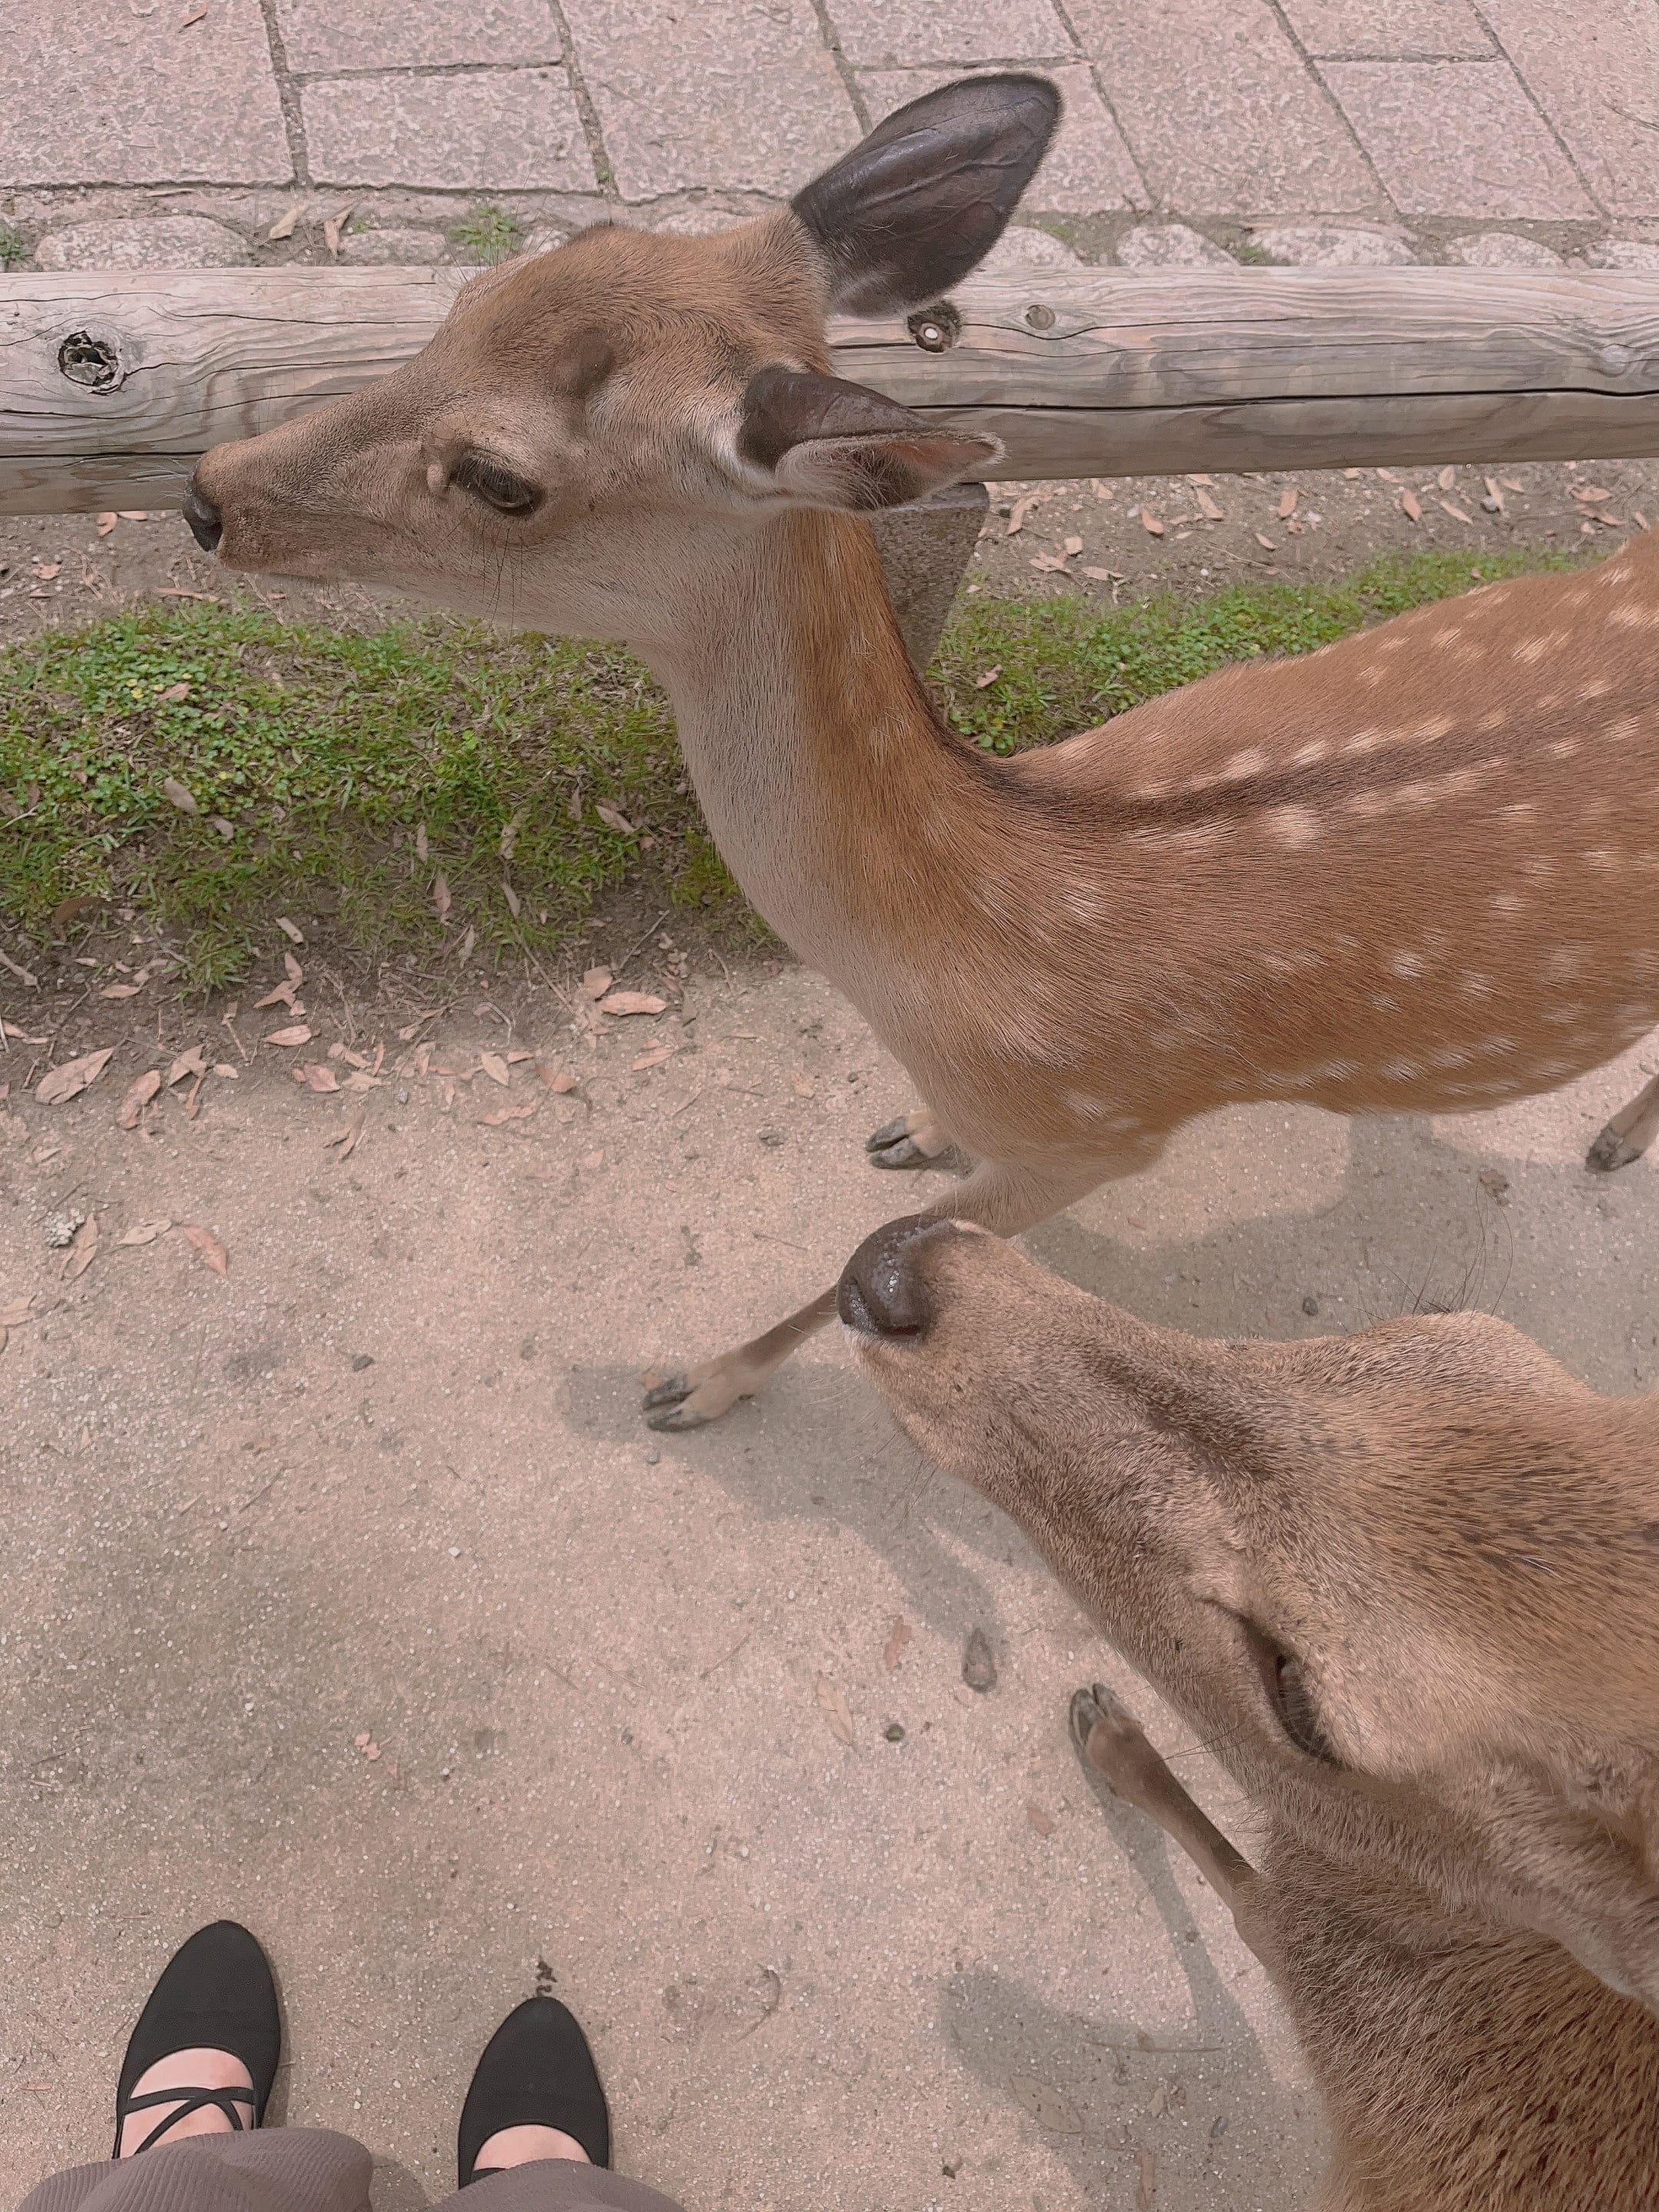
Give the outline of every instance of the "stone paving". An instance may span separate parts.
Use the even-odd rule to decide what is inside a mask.
[[[0,259],[51,267],[490,259],[523,241],[545,245],[601,216],[683,229],[708,228],[775,203],[896,104],[963,69],[1018,64],[1053,73],[1067,96],[1065,126],[1023,214],[1015,256],[1155,265],[1218,260],[1659,267],[1659,10],[1644,0],[0,0]]]

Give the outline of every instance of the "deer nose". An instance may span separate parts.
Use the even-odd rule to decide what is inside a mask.
[[[212,552],[218,547],[222,533],[222,520],[219,509],[200,494],[193,484],[186,489],[182,504],[183,515],[195,539],[204,550]]]
[[[888,1224],[866,1239],[846,1266],[837,1289],[837,1310],[842,1322],[859,1334],[868,1337],[916,1339],[923,1334],[935,1316],[932,1287],[915,1262],[919,1245],[940,1235],[954,1233],[951,1224],[925,1216],[913,1216]]]

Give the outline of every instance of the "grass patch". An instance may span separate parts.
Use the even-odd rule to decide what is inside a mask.
[[[468,262],[489,265],[512,257],[519,251],[525,235],[524,228],[514,216],[493,204],[486,204],[473,208],[449,233],[452,243],[460,249]]]
[[[112,902],[131,904],[183,949],[188,981],[209,988],[240,980],[278,913],[324,927],[350,950],[443,957],[471,930],[485,956],[556,955],[600,896],[633,878],[655,883],[668,902],[737,920],[745,910],[704,833],[684,775],[665,699],[626,653],[432,621],[395,623],[368,635],[281,623],[260,610],[150,607],[0,651],[0,910],[39,943],[76,926],[60,909],[77,899],[81,927]],[[947,633],[934,673],[951,722],[970,741],[1000,754],[1065,735],[1234,660],[1307,649],[1486,578],[1559,562],[1430,553],[1378,561],[1342,586],[1237,586],[1193,603],[1163,598],[1106,612],[1083,598],[1026,602],[969,599]],[[167,782],[197,805],[180,811]]]
[[[4,271],[21,265],[27,257],[28,250],[22,235],[11,225],[0,221],[0,271]]]

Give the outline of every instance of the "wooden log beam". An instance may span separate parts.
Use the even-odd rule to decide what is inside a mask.
[[[998,477],[1038,477],[1455,461],[1632,458],[1659,454],[1659,275],[1425,269],[1351,271],[1242,269],[1143,276],[1103,269],[969,281],[942,317],[836,325],[832,333],[839,371],[934,416],[993,432],[1006,447]],[[175,502],[196,457],[215,441],[252,434],[388,372],[427,342],[465,279],[458,270],[285,269],[0,276],[0,513],[64,512]]]

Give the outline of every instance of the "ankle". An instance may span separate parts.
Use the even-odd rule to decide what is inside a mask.
[[[586,2150],[573,2137],[556,2129],[538,2125],[518,2125],[497,2131],[480,2148],[476,2162],[476,2171],[504,2170],[542,2160],[570,2160],[592,2163]]]

